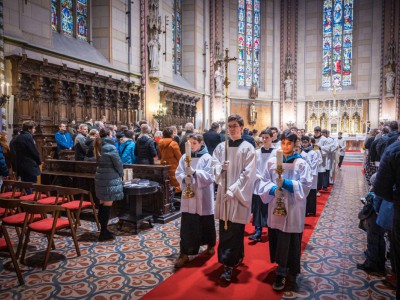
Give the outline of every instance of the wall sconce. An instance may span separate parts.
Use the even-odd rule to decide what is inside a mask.
[[[160,102],[158,107],[154,115],[153,113],[153,117],[157,120],[159,129],[160,131],[162,122],[163,119],[166,115],[167,111],[167,107],[163,106],[161,102]]]
[[[4,80],[1,84],[1,90],[0,101],[0,105],[1,107],[5,107],[6,104],[9,100],[11,92],[11,88],[9,83],[5,83]]]

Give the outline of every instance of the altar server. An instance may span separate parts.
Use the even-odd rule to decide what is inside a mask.
[[[219,220],[219,230],[220,240],[218,248],[218,261],[224,265],[224,271],[220,278],[230,283],[233,268],[240,264],[244,257],[244,239],[245,225],[250,221],[251,207],[251,201],[256,175],[256,166],[255,151],[253,146],[241,138],[244,122],[242,117],[238,115],[231,115],[228,119],[228,126],[230,138],[227,151],[228,159],[225,158],[225,143],[220,143],[213,152],[213,164],[215,171],[216,181],[218,188],[215,211],[215,215]],[[227,191],[225,191],[225,171],[227,175]]]
[[[269,159],[265,172],[265,181],[260,186],[260,196],[264,203],[269,203],[268,220],[268,226],[270,254],[271,262],[276,262],[278,265],[276,272],[276,279],[273,285],[273,290],[282,290],[286,282],[286,277],[288,274],[295,276],[300,273],[300,256],[302,232],[304,228],[306,205],[306,198],[311,187],[313,181],[311,170],[307,162],[298,153],[294,152],[295,143],[297,139],[297,135],[287,130],[283,132],[281,139],[281,147],[283,155],[277,151],[277,156]],[[282,197],[287,214],[283,216],[274,214],[274,210],[277,206],[277,200]],[[282,165],[284,171],[280,180],[276,171],[278,165]]]
[[[301,139],[302,146],[301,153],[300,153],[304,160],[309,164],[313,178],[311,189],[307,197],[306,211],[306,215],[316,215],[316,209],[317,203],[316,199],[318,175],[318,171],[319,167],[322,163],[322,157],[318,150],[314,150],[314,147],[310,140],[309,136],[303,136]]]
[[[268,204],[264,204],[261,199],[258,193],[260,181],[262,181],[266,166],[267,166],[266,162],[272,157],[276,155],[276,149],[272,147],[273,132],[270,128],[261,132],[262,147],[256,150],[256,178],[252,200],[252,210],[253,218],[252,223],[255,228],[254,234],[250,235],[249,239],[257,242],[261,240],[262,228],[267,226]]]
[[[180,255],[175,264],[175,268],[180,268],[189,261],[189,255],[197,255],[201,245],[207,245],[206,254],[211,255],[215,254],[216,234],[214,216],[214,175],[212,171],[212,157],[208,152],[203,140],[203,136],[199,134],[193,134],[188,136],[188,141],[185,154],[181,158],[175,174],[182,190],[181,207],[180,209],[182,213],[180,235],[181,239],[180,244]],[[185,191],[189,183],[195,195],[191,198],[185,198]],[[187,165],[185,159],[190,155],[191,159],[189,168]]]

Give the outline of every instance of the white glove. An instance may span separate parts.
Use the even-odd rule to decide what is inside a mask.
[[[227,190],[227,193],[223,195],[224,199],[224,201],[230,201],[234,199],[234,197],[233,193],[229,190]]]
[[[274,192],[275,194],[275,198],[278,199],[282,197],[283,196],[283,192],[280,188],[276,188]]]
[[[277,188],[281,188],[283,184],[284,180],[283,178],[278,178],[280,177],[276,178],[276,185],[279,187]]]
[[[187,167],[185,169],[185,174],[188,175],[192,175],[196,172],[195,171],[191,166]]]
[[[185,183],[188,184],[192,184],[192,177],[190,176],[185,176]]]
[[[222,164],[222,170],[227,171],[229,166],[229,161],[224,161]]]

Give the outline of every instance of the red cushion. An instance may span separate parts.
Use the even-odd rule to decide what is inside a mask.
[[[35,197],[35,194],[29,194],[31,195],[26,195],[19,197],[20,200],[27,201],[33,201]],[[46,198],[47,198],[47,195],[43,194],[41,194],[41,199]]]
[[[7,225],[11,225],[13,226],[18,225],[22,225],[24,221],[26,213],[25,212],[21,212],[23,213],[20,213],[3,218],[3,224]],[[39,220],[43,217],[39,214],[35,214],[34,217],[34,221]]]
[[[5,208],[0,208],[0,216],[3,216],[5,212]]]
[[[7,245],[6,240],[4,238],[0,238],[0,249],[8,248]],[[15,243],[11,241],[11,246]]]
[[[63,204],[60,206],[66,207],[71,210],[78,210],[79,208],[80,201],[72,201]],[[92,206],[91,202],[87,201],[83,201],[82,204],[81,208],[87,208]]]
[[[37,203],[42,204],[51,205],[55,204],[56,198],[58,197],[54,196],[50,196],[52,197],[47,197],[37,201]],[[59,200],[63,199],[59,197]]]
[[[29,228],[32,230],[39,232],[47,232],[51,231],[53,225],[54,219],[55,218],[48,218],[29,224]],[[60,218],[57,219],[56,230],[71,226],[69,224],[69,223],[68,219]]]
[[[11,198],[13,193],[12,191],[10,192],[8,192],[0,193],[0,197],[5,198]],[[14,194],[14,198],[17,198],[21,196],[21,192],[15,192]]]

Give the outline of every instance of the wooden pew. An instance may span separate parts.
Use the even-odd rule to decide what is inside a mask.
[[[154,215],[154,222],[165,223],[177,218],[180,214],[175,212],[175,209],[172,204],[173,196],[171,189],[169,178],[169,165],[124,165],[124,169],[127,168],[132,169],[133,174],[133,178],[143,178],[160,183],[160,191],[153,195],[149,195],[145,202],[144,209],[148,211]],[[95,198],[94,185],[94,179],[97,166],[97,162],[76,161],[70,160],[46,159],[42,171],[42,184],[53,184],[88,189],[90,188]],[[95,199],[97,205],[99,199]]]

